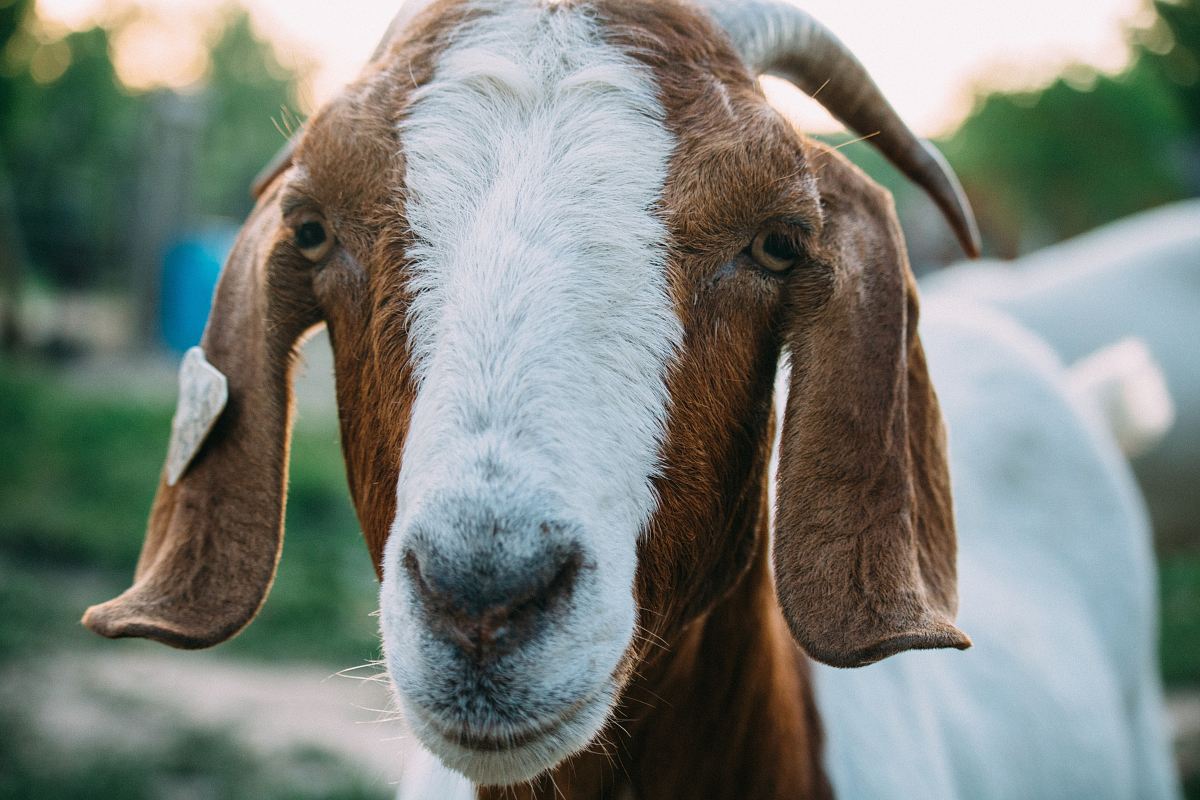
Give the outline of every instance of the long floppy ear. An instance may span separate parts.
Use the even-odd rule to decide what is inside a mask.
[[[967,648],[971,642],[952,622],[957,609],[956,547],[943,424],[917,332],[917,295],[890,197],[835,152],[818,147],[812,160],[827,217],[821,235],[820,258],[831,272],[828,292],[818,304],[802,288],[790,299],[787,335],[793,369],[781,440],[773,559],[778,598],[793,635],[811,657],[834,666],[861,666],[908,649]]]
[[[240,631],[257,613],[271,585],[281,547],[291,412],[290,374],[297,337],[318,321],[307,277],[297,269],[271,269],[271,255],[281,225],[277,185],[268,189],[246,222],[222,273],[202,343],[203,354],[227,378],[228,402],[206,439],[201,438],[182,478],[172,450],[158,488],[133,586],[115,599],[88,609],[82,622],[93,631],[108,637],[146,637],[180,648],[200,648],[220,643]],[[177,419],[185,413],[188,399],[182,395]]]

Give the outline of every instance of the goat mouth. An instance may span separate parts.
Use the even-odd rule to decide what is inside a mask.
[[[432,718],[426,713],[418,711],[418,715],[426,727],[447,742],[465,750],[481,753],[499,753],[516,750],[546,739],[570,724],[595,700],[595,696],[589,695],[573,703],[555,717],[517,730],[472,730],[465,726],[450,725]]]

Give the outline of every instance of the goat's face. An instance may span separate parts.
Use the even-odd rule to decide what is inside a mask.
[[[913,289],[888,198],[835,154],[802,138],[766,104],[753,76],[708,17],[683,5],[600,2],[590,5],[500,1],[434,6],[384,48],[360,80],[309,123],[290,164],[266,189],[230,261],[204,344],[211,360],[228,374],[234,401],[181,485],[161,488],[137,587],[89,616],[89,624],[110,635],[149,635],[184,647],[210,644],[236,632],[257,609],[274,566],[278,539],[220,556],[233,579],[188,573],[177,503],[209,520],[244,520],[254,502],[267,523],[280,514],[287,354],[299,333],[324,319],[333,343],[344,448],[354,501],[382,579],[381,618],[386,661],[400,701],[419,738],[450,766],[482,783],[508,783],[530,778],[593,741],[653,639],[671,639],[733,586],[757,548],[774,371],[783,344],[790,344],[796,374],[783,439],[776,566],[781,604],[797,638],[814,656],[838,664],[862,664],[908,647],[962,645],[953,626],[953,546],[938,415],[916,341]],[[233,457],[248,474],[233,491],[220,461]],[[189,608],[164,623],[165,593]],[[195,598],[220,590],[224,606],[198,609]]]
[[[405,51],[312,124],[282,191],[290,228],[322,218],[343,252],[329,255],[313,287],[334,341],[352,483],[366,510],[368,537],[382,552],[382,625],[387,662],[407,717],[427,745],[470,778],[493,783],[528,778],[594,738],[639,655],[638,622],[660,637],[696,588],[675,586],[670,574],[690,575],[711,594],[729,583],[752,543],[712,540],[734,509],[720,510],[721,495],[756,465],[779,345],[775,329],[784,281],[747,254],[760,229],[780,251],[819,228],[818,201],[801,140],[768,107],[733,52],[721,52],[724,75],[699,65],[709,53],[677,52],[665,41],[653,58],[676,65],[678,80],[696,87],[664,109],[654,69],[605,39],[597,23],[577,11],[529,6],[464,22],[428,62]],[[371,219],[354,253],[340,221],[363,216],[339,207],[348,137],[381,154],[370,172],[387,176],[363,209],[387,208],[390,219]],[[376,130],[357,131],[354,121],[381,107],[375,86],[395,87],[395,61],[420,73]],[[669,569],[637,587],[639,541]],[[712,119],[703,138],[680,133],[695,116]],[[712,239],[699,242],[691,228],[713,230]],[[678,540],[681,552],[667,559],[667,540]]]

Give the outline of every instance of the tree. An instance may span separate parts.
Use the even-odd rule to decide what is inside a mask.
[[[1010,256],[1066,238],[1129,214],[1200,193],[1197,138],[1200,133],[1200,4],[1195,0],[1177,3],[1155,2],[1156,22],[1148,30],[1131,32],[1134,54],[1129,69],[1113,77],[1078,66],[1043,90],[1029,93],[996,93],[981,97],[963,126],[945,143],[945,150],[975,202],[992,248],[1001,255]]]
[[[20,309],[26,257],[24,239],[19,225],[15,194],[5,161],[6,148],[2,130],[0,132],[0,352],[11,352],[22,344],[23,337],[20,320]],[[0,0],[0,120],[11,118],[12,109],[12,87],[7,79],[5,65],[2,60],[9,43],[22,27],[31,5],[30,0]]]
[[[208,107],[202,142],[196,189],[200,207],[207,213],[242,219],[250,210],[249,186],[253,178],[285,141],[285,134],[275,121],[296,105],[296,76],[281,66],[270,45],[256,35],[246,11],[237,8],[227,14],[223,29],[210,54],[211,64],[206,93]]]
[[[23,27],[32,4],[31,0],[0,0],[0,59],[5,53],[10,42]],[[0,61],[0,77],[6,78],[0,81],[0,119],[4,119],[11,110],[11,99],[12,89],[7,79],[8,75],[7,65]]]
[[[161,93],[135,93],[120,82],[111,59],[112,39],[127,19],[118,19],[111,30],[99,26],[70,34],[58,42],[41,42],[29,32],[35,20],[32,0],[0,0],[0,36],[27,38],[17,55],[4,65],[0,91],[0,148],[6,156],[20,229],[24,232],[32,269],[51,285],[66,287],[119,287],[129,284],[129,256],[140,233],[137,215],[139,178],[146,160],[146,134],[166,106]],[[279,64],[270,46],[255,34],[245,10],[234,8],[223,11],[211,51],[211,65],[202,87],[188,87],[189,96],[200,94],[204,114],[193,160],[195,181],[172,189],[192,196],[184,205],[200,216],[244,216],[249,209],[248,187],[254,175],[284,140],[271,119],[295,98],[295,77]],[[37,63],[51,47],[62,72],[38,74]],[[193,220],[179,220],[175,233]]]
[[[293,101],[295,78],[279,64],[269,44],[256,35],[246,11],[236,8],[225,12],[218,37],[210,52],[204,92],[198,99],[160,92],[144,107],[137,201],[139,224],[129,246],[129,284],[137,309],[139,339],[145,346],[158,342],[161,262],[172,241],[203,217],[243,218],[250,210],[249,186],[253,178],[284,140],[271,117]]]
[[[1138,46],[1140,67],[1155,74],[1165,90],[1171,94],[1180,111],[1188,120],[1194,136],[1200,133],[1200,0],[1180,0],[1174,3],[1156,0],[1153,5],[1158,18],[1148,30],[1134,32]]]
[[[118,81],[110,57],[110,32],[97,27],[71,34],[53,45],[67,62],[60,75],[46,77],[35,72],[40,44],[31,45],[23,62],[10,65],[10,108],[0,120],[0,139],[6,147],[11,178],[16,191],[18,213],[33,267],[53,284],[74,287],[97,286],[119,269],[124,242],[123,228],[128,219],[128,197],[136,156],[136,136],[140,98],[129,94]]]

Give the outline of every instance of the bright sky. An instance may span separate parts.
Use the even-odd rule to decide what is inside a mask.
[[[931,136],[951,129],[969,110],[974,87],[1017,89],[1038,86],[1070,64],[1083,62],[1113,72],[1123,67],[1129,53],[1122,36],[1123,23],[1144,21],[1145,0],[907,0],[903,3],[874,0],[803,0],[800,4],[838,34],[858,55],[905,118],[920,132]],[[284,61],[315,65],[307,111],[311,111],[355,75],[399,5],[399,0],[362,0],[340,3],[323,0],[241,0],[252,12],[258,31],[271,37]],[[199,41],[204,15],[222,6],[222,0],[37,0],[41,14],[74,29],[134,4],[152,12],[117,42],[117,62],[122,75],[135,84],[164,83],[177,86],[194,79],[203,68],[203,51]],[[811,103],[780,82],[768,81],[768,92],[810,130],[823,131],[837,126]]]

